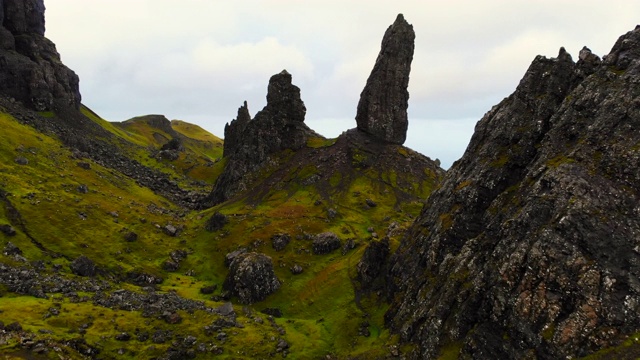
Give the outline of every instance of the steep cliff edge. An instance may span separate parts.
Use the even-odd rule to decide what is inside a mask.
[[[387,324],[406,341],[418,344],[412,358],[434,358],[445,351],[467,358],[554,358],[582,356],[618,344],[640,328],[640,130],[640,26],[617,40],[610,54],[601,60],[584,47],[576,64],[562,48],[557,58],[536,57],[513,94],[489,111],[477,124],[475,133],[463,157],[453,165],[392,258],[389,267],[389,294],[393,302],[386,316]]]
[[[12,98],[21,102],[26,106],[37,111],[51,111],[63,107],[79,108],[81,99],[79,88],[79,78],[74,72],[61,63],[60,56],[52,42],[44,37],[45,29],[44,13],[45,9],[43,0],[0,0],[0,95]]]

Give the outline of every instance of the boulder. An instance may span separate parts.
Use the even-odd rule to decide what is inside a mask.
[[[229,271],[223,285],[224,289],[230,291],[232,295],[237,296],[240,303],[245,304],[252,304],[263,300],[269,295],[280,289],[281,283],[274,273],[272,259],[266,255],[252,252],[238,255],[231,264]]]
[[[15,236],[16,234],[16,230],[10,225],[6,224],[2,224],[1,226],[0,224],[0,232],[7,236]]]
[[[272,246],[274,250],[278,251],[282,251],[288,244],[291,240],[291,238],[289,234],[276,234],[272,236]]]
[[[85,277],[94,276],[96,273],[96,267],[94,262],[85,256],[83,255],[75,259],[70,265],[71,270],[74,274]]]
[[[327,254],[341,247],[341,241],[335,233],[329,232],[325,232],[323,233],[317,234],[313,240],[312,247],[313,253],[317,255]]]

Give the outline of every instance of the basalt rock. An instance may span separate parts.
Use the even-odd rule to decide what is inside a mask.
[[[361,94],[356,116],[357,128],[362,131],[368,133],[381,140],[400,145],[405,142],[408,125],[407,111],[409,95],[408,90],[409,77],[414,50],[414,43],[415,35],[412,25],[408,24],[403,15],[399,14],[396,20],[386,31],[382,41],[381,49],[373,69]]]
[[[45,9],[43,0],[0,0],[0,72],[0,95],[18,100],[28,107],[38,111],[54,111],[63,108],[78,108],[80,104],[79,79],[75,73],[61,63],[60,57],[53,43],[44,37],[45,29],[44,13]]]
[[[297,150],[305,146],[309,135],[318,136],[304,124],[306,109],[300,97],[300,89],[292,83],[292,76],[285,70],[280,73],[272,76],[269,81],[267,99],[267,104],[251,121],[246,105],[239,109],[238,118],[225,128],[225,139],[224,156],[228,157],[228,161],[221,175],[217,180],[213,190],[203,203],[204,207],[212,206],[228,199],[239,192],[247,188],[248,176],[260,169],[267,163],[270,155],[278,153],[286,149]]]
[[[387,323],[403,340],[419,345],[409,358],[436,358],[446,344],[459,344],[461,358],[540,359],[577,358],[604,348],[617,345],[640,328],[640,189],[640,26],[619,39],[611,52],[602,62],[589,51],[583,51],[577,64],[563,48],[557,58],[536,57],[513,94],[491,109],[480,121],[464,155],[447,173],[441,187],[434,192],[390,261],[388,292],[392,303],[385,317]]]
[[[265,254],[253,253],[244,253],[236,256],[230,266],[229,272],[223,284],[223,289],[230,291],[232,295],[237,296],[241,304],[251,304],[262,300],[279,289],[281,284],[274,272],[272,259]]]

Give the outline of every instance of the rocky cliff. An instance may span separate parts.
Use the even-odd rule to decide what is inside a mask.
[[[44,37],[45,29],[44,13],[45,9],[43,0],[0,0],[0,94],[5,97],[12,98],[21,102],[26,106],[37,111],[49,111],[64,107],[78,108],[80,104],[79,79],[75,73],[61,63],[60,57],[53,43]]]
[[[385,317],[388,325],[405,340],[419,344],[412,358],[434,358],[448,351],[447,355],[481,359],[552,359],[581,356],[615,345],[640,329],[640,134],[640,26],[618,39],[610,53],[602,61],[585,47],[576,62],[563,48],[556,58],[536,57],[513,94],[491,109],[480,121],[464,156],[453,165],[392,258],[389,273],[391,306]]]
[[[371,135],[380,140],[400,145],[405,142],[408,125],[407,113],[409,94],[407,90],[409,81],[409,77],[413,55],[415,34],[411,25],[407,23],[402,14],[399,14],[394,22],[386,31],[383,38],[380,52],[373,69],[362,92],[357,109],[356,121],[358,129]]]
[[[229,159],[223,172],[218,179],[212,192],[204,202],[204,206],[212,206],[228,199],[235,194],[245,189],[247,185],[245,175],[259,170],[266,162],[269,156],[286,149],[296,150],[305,146],[308,136],[315,133],[304,124],[306,109],[300,97],[300,89],[292,83],[292,76],[285,70],[280,73],[272,76],[269,81],[267,97],[267,105],[251,120],[246,103],[239,110],[237,119],[233,121],[225,127],[225,142],[223,155]]]

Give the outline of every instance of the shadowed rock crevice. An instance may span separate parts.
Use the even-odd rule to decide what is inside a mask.
[[[373,69],[361,94],[356,116],[357,128],[362,131],[372,135],[376,138],[387,142],[400,145],[405,142],[408,125],[407,111],[409,96],[408,90],[409,78],[414,50],[414,43],[415,35],[412,25],[408,24],[403,15],[399,14],[396,20],[386,31],[382,41],[381,49]]]

